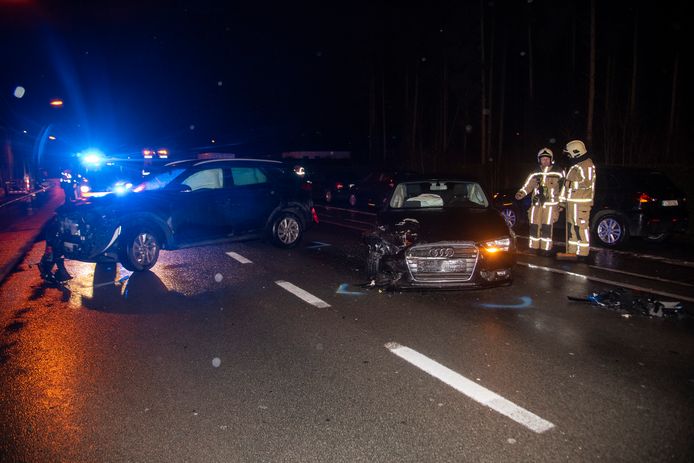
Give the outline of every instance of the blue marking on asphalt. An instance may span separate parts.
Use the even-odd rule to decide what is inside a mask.
[[[307,246],[306,249],[316,249],[324,247],[331,246],[331,244],[315,241],[313,241],[310,246]]]
[[[347,289],[349,285],[346,283],[342,283],[339,287],[336,292],[336,294],[350,295],[355,296],[359,296],[365,294],[364,292],[354,291],[348,291]]]
[[[520,309],[530,307],[532,304],[532,297],[524,296],[520,298],[522,302],[518,304],[482,304],[481,303],[482,307],[489,308],[512,309]]]

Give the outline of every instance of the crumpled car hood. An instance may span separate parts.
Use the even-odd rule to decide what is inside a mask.
[[[440,209],[397,210],[389,210],[378,215],[378,225],[384,227],[387,233],[400,233],[408,229],[417,236],[415,242],[462,241],[484,241],[510,235],[505,221],[496,210],[477,208],[458,208]]]

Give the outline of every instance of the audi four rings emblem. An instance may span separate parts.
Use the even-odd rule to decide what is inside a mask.
[[[429,256],[432,257],[447,257],[449,258],[454,256],[454,249],[450,247],[445,247],[447,248],[433,248],[429,250]]]

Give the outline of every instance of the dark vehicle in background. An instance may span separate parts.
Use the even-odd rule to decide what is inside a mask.
[[[419,174],[409,171],[375,170],[369,173],[349,189],[348,198],[348,204],[352,207],[358,207],[372,209],[379,209],[385,204],[393,189],[398,183],[414,177]]]
[[[343,205],[348,203],[350,190],[360,177],[356,169],[345,167],[340,168],[334,167],[326,167],[322,168],[317,168],[308,174],[311,183],[315,201],[329,205]]]
[[[283,163],[275,161],[239,160],[193,160],[170,163],[126,194],[97,197],[60,207],[48,233],[60,246],[66,258],[89,262],[119,262],[130,271],[145,271],[156,264],[160,251],[208,244],[219,241],[240,240],[268,236],[279,247],[291,247],[297,244],[315,216],[308,190],[302,189],[302,181]]]
[[[623,244],[631,237],[639,237],[652,242],[661,242],[676,233],[685,233],[688,228],[688,214],[686,197],[663,172],[654,169],[611,166],[598,166],[597,173],[594,205],[591,210],[591,232],[596,243],[608,247],[616,247]],[[530,202],[516,201],[509,189],[495,195],[494,206],[507,218],[511,215],[524,219],[515,221],[514,227],[527,220],[527,211]],[[565,226],[565,217],[562,213],[555,227],[562,230]]]
[[[531,204],[531,195],[526,195],[523,199],[519,200],[515,199],[515,195],[518,189],[505,189],[494,193],[492,200],[493,207],[499,211],[504,216],[510,227],[515,229],[516,226],[528,222],[528,217],[527,212]]]
[[[432,178],[423,177],[399,183],[393,188],[385,206],[377,213],[377,223],[374,230],[365,234],[364,239],[368,247],[366,267],[368,277],[376,284],[405,288],[441,288],[456,289],[510,284],[512,280],[512,271],[516,258],[515,236],[502,216],[491,207],[484,191],[477,182],[460,178]]]
[[[673,234],[686,232],[688,227],[687,198],[663,172],[653,169],[598,166],[597,172],[595,202],[591,214],[591,227],[593,234],[601,244],[608,246],[618,246],[630,237],[640,237],[651,242],[662,242]]]

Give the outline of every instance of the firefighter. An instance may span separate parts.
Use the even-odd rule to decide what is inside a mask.
[[[589,221],[591,209],[593,204],[596,175],[596,167],[588,154],[584,143],[578,139],[568,142],[564,151],[571,160],[571,165],[566,174],[560,197],[561,204],[566,204],[566,252],[557,254],[557,258],[564,260],[586,260],[589,255],[590,247],[590,230]]]
[[[531,206],[528,212],[529,220],[529,248],[531,252],[546,255],[551,255],[553,226],[559,216],[559,195],[564,173],[553,169],[554,160],[552,151],[548,148],[543,148],[536,154],[540,170],[529,175],[522,188],[516,193],[515,197],[518,201],[531,193]]]
[[[65,198],[65,204],[69,204],[76,199],[76,181],[72,174],[71,169],[65,169],[61,171],[60,181],[60,185],[64,192]]]

